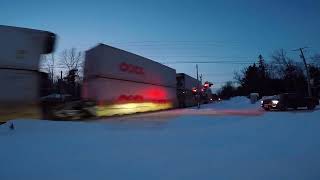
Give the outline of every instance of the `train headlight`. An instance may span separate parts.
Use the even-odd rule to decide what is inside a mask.
[[[277,100],[272,100],[272,104],[276,104],[275,105],[279,103],[279,101]]]
[[[261,106],[263,104],[263,100],[261,100]]]

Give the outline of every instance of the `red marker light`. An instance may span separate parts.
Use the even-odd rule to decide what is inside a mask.
[[[197,92],[197,90],[194,86],[194,88],[192,88],[192,92],[195,93]]]

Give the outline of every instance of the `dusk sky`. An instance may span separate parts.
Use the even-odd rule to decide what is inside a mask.
[[[74,47],[80,50],[86,50],[94,46],[98,43],[104,43],[151,59],[160,62],[169,62],[190,61],[194,62],[213,61],[224,62],[215,64],[199,64],[199,70],[203,75],[205,80],[212,81],[218,88],[226,81],[233,80],[234,72],[239,70],[249,63],[255,62],[261,53],[268,62],[273,51],[282,48],[288,51],[289,55],[299,60],[299,54],[290,50],[306,46],[310,47],[306,52],[307,57],[320,51],[320,0],[304,0],[299,1],[293,0],[282,1],[272,0],[267,1],[251,0],[223,0],[219,1],[213,0],[180,0],[160,0],[156,1],[130,0],[72,1],[61,0],[43,1],[29,1],[2,0],[0,7],[0,24],[46,30],[56,33],[59,37],[56,50],[57,55],[63,49]],[[179,72],[184,72],[195,77],[195,64],[172,64],[168,66],[175,68]]]

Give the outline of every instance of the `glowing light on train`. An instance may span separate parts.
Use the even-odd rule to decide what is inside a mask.
[[[164,102],[160,103],[156,102],[144,102],[140,103],[132,103],[116,104],[112,104],[108,105],[100,106],[97,107],[97,115],[100,116],[105,116],[122,115],[135,113],[142,112],[154,111],[167,109],[172,108],[173,108],[173,104],[170,102]]]

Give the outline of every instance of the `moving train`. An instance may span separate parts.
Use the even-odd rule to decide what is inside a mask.
[[[212,100],[210,87],[212,83],[207,82],[202,85],[201,82],[183,73],[176,73],[176,70],[167,66],[141,56],[103,44],[98,45],[86,51],[85,55],[84,72],[84,76],[81,99],[82,102],[93,102],[94,106],[90,112],[95,116],[99,117],[128,114],[140,112],[154,111],[168,109],[193,106],[202,103],[207,103]],[[6,26],[0,26],[0,36],[5,39],[0,44],[1,48],[5,50],[0,53],[0,83],[8,85],[1,88],[0,99],[0,114],[3,121],[20,117],[27,118],[41,118],[41,109],[39,89],[41,74],[39,70],[40,55],[51,53],[54,48],[56,35],[50,32]],[[65,108],[59,110],[60,117],[62,118],[75,111],[70,105],[71,109]]]
[[[97,116],[110,116],[118,114],[128,114],[133,113],[167,109],[181,107],[195,106],[197,101],[210,102],[210,96],[203,95],[211,93],[210,87],[203,86],[194,78],[182,73],[176,73],[176,70],[154,61],[138,55],[119,49],[103,44],[98,45],[86,51],[84,71],[84,78],[82,99],[96,101],[98,105]],[[199,93],[191,90],[199,86]],[[195,97],[198,94],[199,100]]]

